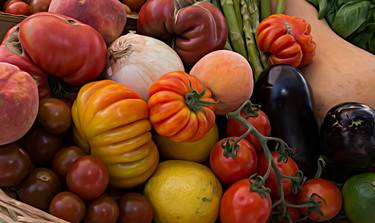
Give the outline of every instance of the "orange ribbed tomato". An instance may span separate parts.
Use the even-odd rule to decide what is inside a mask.
[[[145,182],[152,174],[158,165],[159,157],[158,151],[150,133],[152,127],[149,120],[147,104],[137,93],[125,85],[109,80],[103,80],[86,84],[81,88],[72,108],[72,113],[74,125],[74,132],[75,140],[81,148],[89,149],[92,155],[96,156],[107,165],[110,177],[110,182],[114,187],[127,188],[137,186]]]
[[[270,54],[269,61],[271,65],[278,64],[288,64],[297,67],[302,67],[312,62],[315,52],[316,45],[311,36],[311,26],[303,18],[281,14],[274,14],[265,19],[260,23],[256,33],[256,38],[259,49],[264,52]]]
[[[211,91],[205,87],[203,83],[194,76],[193,76],[181,71],[171,72],[164,75],[149,88],[149,99],[148,104],[150,115],[150,120],[154,128],[159,135],[164,136],[173,141],[179,142],[188,141],[195,141],[200,139],[211,129],[215,122],[214,104],[215,104]]]

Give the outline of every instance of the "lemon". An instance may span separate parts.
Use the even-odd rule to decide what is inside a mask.
[[[158,147],[160,153],[163,158],[168,159],[189,160],[187,161],[203,162],[207,159],[209,155],[211,150],[218,140],[219,136],[218,128],[215,124],[206,134],[203,138],[197,141],[191,142],[175,142],[165,137],[158,135],[155,137],[155,141]]]
[[[145,185],[144,193],[151,203],[155,212],[154,219],[156,223],[214,223],[218,215],[220,201],[222,194],[222,189],[221,184],[209,168],[201,164],[189,161],[177,160],[170,160],[161,162],[156,172]]]

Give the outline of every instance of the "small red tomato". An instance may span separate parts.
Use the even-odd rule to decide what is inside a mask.
[[[220,208],[220,217],[221,223],[264,223],[268,222],[271,214],[272,206],[270,195],[267,193],[266,197],[264,198],[257,192],[250,191],[251,183],[248,179],[244,179],[237,182],[227,189],[224,194],[221,201]]]
[[[269,136],[271,132],[271,127],[270,122],[267,116],[263,111],[259,110],[258,111],[258,115],[256,116],[251,116],[246,118],[247,122],[251,123],[261,134],[265,136]],[[227,123],[226,132],[227,130],[227,136],[240,136],[246,132],[247,128],[242,124],[238,121],[234,119],[229,119]],[[257,140],[256,136],[251,133],[246,138],[250,143],[254,145],[254,146],[257,151],[261,151],[262,150],[262,146],[258,139]],[[245,118],[245,113],[241,111],[241,116]]]
[[[109,182],[109,176],[107,168],[103,162],[93,156],[82,156],[70,165],[68,169],[67,176],[67,185],[70,191],[74,192],[82,198],[87,200],[94,199],[100,196],[105,190]]]
[[[26,3],[21,1],[17,1],[17,2],[12,3],[8,5],[8,6],[5,10],[6,13],[8,13],[16,15],[23,15],[27,16],[31,14],[31,10],[30,6]]]
[[[272,156],[273,160],[281,173],[286,176],[295,176],[299,170],[298,166],[294,160],[290,157],[289,157],[287,162],[282,161],[278,162],[279,154],[279,153],[275,152],[272,152]],[[271,194],[277,196],[278,196],[278,186],[276,176],[274,170],[271,170],[270,176],[269,177],[266,181],[266,186],[270,188],[271,190]],[[264,153],[260,153],[258,156],[258,172],[260,175],[264,175],[267,171],[268,167],[268,161]],[[287,179],[282,179],[283,189],[285,197],[286,196],[290,195],[292,192],[292,184],[291,180]]]
[[[142,195],[143,194],[133,193],[127,193],[120,198],[119,203],[120,212],[119,223],[151,223],[153,218],[153,210],[151,205],[147,198]]]
[[[341,192],[337,186],[333,182],[323,179],[319,178],[317,179],[311,179],[306,181],[303,187],[298,196],[299,203],[303,203],[309,200],[313,197],[314,200],[320,202],[320,209],[321,213],[316,210],[312,210],[310,214],[308,208],[300,209],[300,210],[303,215],[308,216],[312,220],[316,222],[324,222],[329,220],[335,217],[340,211],[342,207],[342,196]],[[315,194],[320,196],[312,196]]]
[[[85,218],[85,222],[90,223],[116,223],[118,219],[119,215],[119,208],[115,200],[111,197],[107,195],[104,195],[88,203],[87,208],[87,210]]]
[[[5,11],[6,8],[11,4],[15,2],[22,2],[22,0],[9,0],[5,1],[5,3],[3,5],[3,10]],[[0,1],[0,5],[2,2],[3,1]]]
[[[228,153],[226,157],[224,148],[222,146],[228,141],[232,146],[233,140],[237,138],[235,136],[233,139],[225,138],[216,143],[214,147],[210,153],[210,166],[213,171],[218,178],[223,182],[227,184],[232,184],[244,178],[247,178],[257,171],[257,155],[256,151],[253,147],[247,140],[243,139],[238,143],[238,152],[237,156],[233,159]]]
[[[58,194],[52,199],[52,200],[49,207],[49,213],[64,220],[74,223],[78,223],[81,222],[85,215],[85,205],[83,201],[76,195],[70,192],[62,192]]]
[[[83,151],[79,147],[73,146],[69,147],[67,147],[62,149],[56,153],[52,162],[52,170],[65,182],[68,169],[72,163],[78,159],[80,157],[85,155]]]

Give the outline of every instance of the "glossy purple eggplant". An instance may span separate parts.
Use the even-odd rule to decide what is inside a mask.
[[[352,176],[364,172],[370,171],[375,165],[375,111],[367,105],[355,102],[348,102],[346,103],[341,103],[330,109],[326,115],[321,127],[321,144],[322,154],[326,156],[327,165],[325,169],[325,173],[326,177],[339,182],[343,182]]]
[[[311,176],[315,173],[319,149],[319,129],[313,113],[313,108],[312,95],[308,84],[302,75],[300,71],[293,67],[288,65],[275,65],[264,71],[260,76],[255,85],[254,92],[251,100],[255,103],[260,104],[263,110],[269,118],[271,125],[271,135],[283,139],[293,150],[293,156],[299,167],[307,176]]]

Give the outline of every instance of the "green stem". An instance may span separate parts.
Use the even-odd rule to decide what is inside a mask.
[[[326,165],[326,163],[323,157],[321,155],[318,159],[318,166],[317,164],[318,168],[317,171],[314,177],[314,178],[318,179],[316,178],[320,178],[323,172],[323,170]]]
[[[286,1],[288,0],[278,0],[276,6],[275,14],[283,14],[285,13]]]
[[[229,36],[225,44],[224,49],[228,50],[233,51],[233,49],[230,43]]]
[[[211,0],[211,3],[217,7],[218,9],[222,10],[221,7],[219,0]]]
[[[241,11],[243,18],[243,29],[245,36],[246,45],[248,53],[248,59],[252,67],[253,71],[255,75],[254,76],[254,77],[256,81],[261,73],[262,73],[263,69],[262,65],[259,58],[259,53],[256,44],[255,38],[253,34],[253,28],[254,24],[251,23],[251,15],[253,15],[255,11],[255,9],[251,14],[249,11],[248,5],[247,5],[245,0],[241,0]]]
[[[271,0],[261,0],[260,2],[261,14],[261,18],[262,20],[266,18],[271,15]]]
[[[238,53],[247,58],[247,53],[245,48],[245,44],[242,33],[242,29],[240,28],[234,8],[234,5],[233,0],[220,0],[223,11],[224,14],[226,19],[229,31],[229,38],[231,42],[233,50]]]

